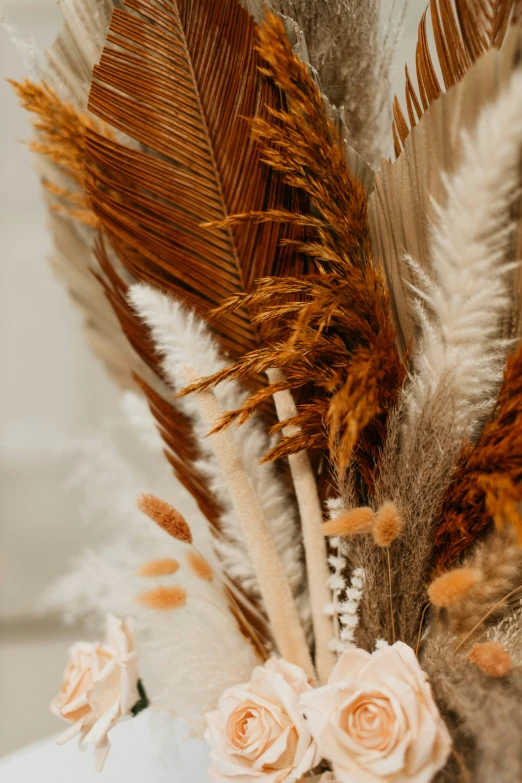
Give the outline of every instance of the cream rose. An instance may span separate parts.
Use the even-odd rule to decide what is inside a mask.
[[[94,745],[96,754],[96,768],[101,771],[110,747],[108,733],[118,720],[129,713],[140,700],[138,688],[138,673],[132,628],[130,624],[109,615],[106,622],[106,644],[79,642],[70,648],[70,661],[65,671],[62,689],[51,704],[51,711],[73,724],[57,741],[62,744],[79,734],[81,746]]]
[[[250,783],[259,779],[266,783],[292,783],[300,780],[303,775],[318,764],[320,756],[299,708],[299,698],[312,689],[302,668],[272,657],[264,666],[255,668],[249,683],[232,687],[226,690],[220,698],[217,710],[206,715],[208,727],[204,736],[211,748],[210,756],[212,765],[209,771],[210,780],[214,783]]]
[[[359,649],[347,650],[342,654],[332,672],[327,685],[304,694],[301,698],[302,709],[322,756],[332,763],[336,778],[342,783],[377,783],[385,779],[389,783],[428,783],[445,764],[451,749],[450,736],[435,704],[425,673],[421,670],[413,650],[401,641],[391,646],[386,646],[371,655]]]

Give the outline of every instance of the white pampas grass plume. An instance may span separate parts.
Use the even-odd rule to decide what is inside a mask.
[[[135,618],[136,647],[142,677],[152,704],[188,719],[194,730],[199,730],[204,712],[214,708],[224,688],[247,680],[259,661],[251,646],[240,633],[216,578],[213,582],[201,578],[187,562],[187,544],[171,539],[136,508],[136,494],[139,489],[167,500],[189,520],[196,547],[218,576],[219,567],[213,554],[207,522],[189,493],[175,478],[163,454],[163,445],[145,399],[128,392],[125,396],[125,411],[131,415],[112,420],[97,433],[70,448],[74,472],[71,482],[79,493],[80,523],[88,527],[93,542],[90,548],[79,555],[68,572],[50,587],[42,602],[42,609],[59,611],[70,621],[82,618],[101,622],[107,613]],[[172,588],[177,584],[187,592],[187,605],[172,611],[163,611],[138,604],[137,597],[159,587]],[[171,574],[143,573],[144,562],[167,560],[180,564]]]
[[[163,366],[170,383],[175,391],[181,391],[187,382],[181,368],[190,366],[201,376],[215,373],[226,365],[205,323],[178,302],[149,286],[138,284],[131,286],[129,296],[132,306],[150,328],[158,353],[164,357]],[[232,432],[236,444],[268,525],[294,595],[304,594],[306,582],[300,548],[295,542],[299,541],[296,511],[273,465],[259,463],[269,447],[268,437],[259,424],[253,421]],[[209,430],[202,417],[194,394],[180,399],[179,403],[186,414],[192,417],[204,457],[197,466],[208,476],[209,483],[225,511],[222,518],[223,539],[216,542],[216,549],[227,573],[253,595],[260,597],[259,588],[239,520],[231,502],[226,480],[206,436]],[[221,383],[215,390],[216,398],[224,411],[239,408],[247,394],[237,382]],[[306,602],[303,598],[299,604],[302,621],[309,625],[309,612],[302,609]]]
[[[411,425],[441,383],[447,382],[451,393],[456,437],[471,434],[493,407],[508,344],[500,337],[501,320],[509,307],[509,273],[514,268],[506,259],[510,238],[515,226],[510,210],[520,190],[520,161],[522,146],[522,74],[519,69],[514,74],[508,87],[494,103],[484,109],[472,133],[462,135],[462,161],[453,175],[445,179],[446,201],[444,206],[436,205],[436,221],[432,231],[431,247],[432,279],[410,262],[418,272],[417,305],[421,333],[420,346],[415,358],[415,373],[408,392],[408,403]]]

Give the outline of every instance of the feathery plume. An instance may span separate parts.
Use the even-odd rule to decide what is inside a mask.
[[[169,535],[174,538],[185,543],[192,544],[193,540],[190,528],[184,517],[168,503],[150,494],[143,494],[138,497],[137,502],[137,507]]]
[[[454,429],[456,439],[474,435],[494,406],[506,351],[506,343],[502,340],[500,327],[509,305],[509,273],[514,268],[505,258],[515,225],[510,211],[519,192],[519,164],[522,147],[522,73],[516,70],[508,87],[493,104],[484,109],[473,132],[462,136],[463,153],[460,165],[452,176],[446,180],[446,204],[436,207],[437,220],[432,232],[432,281],[420,269],[417,307],[421,329],[421,339],[415,358],[415,370],[412,382],[407,391],[411,427],[426,402],[444,378],[449,379],[455,416]]]
[[[284,390],[313,390],[312,396],[298,405],[298,415],[289,421],[279,423],[272,431],[279,431],[290,425],[299,430],[284,438],[266,457],[271,460],[309,448],[330,447],[339,474],[346,472],[353,454],[370,488],[384,431],[387,411],[395,403],[405,374],[397,351],[382,272],[372,264],[369,241],[366,195],[361,182],[352,177],[345,160],[343,142],[323,106],[321,94],[304,63],[294,55],[281,21],[271,14],[259,32],[259,50],[267,65],[262,69],[287,94],[288,111],[272,112],[276,121],[272,125],[257,117],[253,122],[254,136],[262,148],[266,162],[282,174],[286,183],[308,195],[315,214],[274,211],[236,215],[219,224],[224,227],[246,221],[285,222],[309,230],[311,238],[297,245],[313,264],[314,274],[304,278],[269,278],[259,281],[256,293],[232,298],[218,311],[224,313],[244,305],[257,312],[256,320],[273,325],[268,346],[249,353],[234,366],[188,387],[185,393],[214,386],[229,378],[245,378],[273,367],[285,370],[286,385],[272,384],[253,396],[241,409],[227,413],[221,425],[246,421],[273,393]],[[328,429],[328,443],[324,436],[324,422]]]
[[[431,603],[438,608],[446,608],[462,600],[482,580],[482,574],[479,569],[470,567],[464,567],[459,569],[455,569],[436,578],[430,585],[428,589],[428,593]]]
[[[510,655],[502,645],[497,642],[485,642],[474,645],[468,654],[468,660],[485,674],[490,677],[496,678],[503,677],[509,674],[512,668],[513,663]]]
[[[164,611],[168,611],[184,607],[186,605],[187,597],[186,590],[180,586],[176,585],[174,586],[159,586],[139,595],[136,600],[142,606],[151,609]]]
[[[394,541],[398,538],[402,531],[404,524],[402,517],[395,503],[387,501],[379,507],[373,518],[372,534],[376,545],[382,548],[389,548]]]
[[[190,567],[195,574],[201,579],[205,581],[211,582],[215,576],[212,568],[206,559],[196,551],[191,551],[187,553],[187,560]]]
[[[141,577],[155,577],[174,574],[179,568],[179,562],[171,558],[164,558],[160,559],[152,560],[139,567],[136,573]]]
[[[370,507],[360,507],[343,511],[334,518],[324,523],[322,527],[323,536],[329,537],[330,536],[349,537],[366,533],[371,532],[374,512]]]
[[[435,532],[435,570],[446,569],[497,516],[501,521],[507,512],[511,522],[519,520],[517,505],[522,499],[522,342],[516,352],[508,357],[503,380],[495,412],[487,422],[476,445],[466,444],[462,452],[451,483],[446,492],[438,516],[439,522]]]

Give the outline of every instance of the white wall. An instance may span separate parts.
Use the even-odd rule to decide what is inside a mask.
[[[0,512],[0,754],[54,730],[58,724],[47,714],[47,704],[58,684],[69,636],[60,628],[33,620],[35,603],[42,589],[63,569],[64,560],[87,542],[86,532],[77,523],[77,498],[64,487],[68,466],[60,444],[91,429],[102,418],[115,409],[118,395],[88,352],[82,337],[79,317],[62,288],[54,280],[46,262],[49,246],[38,180],[31,166],[31,156],[17,140],[28,137],[27,116],[17,105],[10,86],[0,80]],[[51,43],[59,25],[59,15],[54,0],[3,0],[4,15],[19,28],[32,34],[39,44]],[[410,0],[409,20],[397,63],[413,62],[416,25],[426,0]],[[0,77],[22,78],[23,72],[13,45],[0,29]],[[396,83],[402,98],[404,82],[401,68],[397,68]]]

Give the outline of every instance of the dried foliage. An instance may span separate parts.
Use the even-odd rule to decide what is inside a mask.
[[[476,783],[511,783],[522,779],[522,747],[520,740],[522,733],[522,712],[520,708],[522,697],[522,671],[516,670],[506,677],[492,678],[485,676],[481,670],[470,664],[466,657],[454,655],[451,637],[445,635],[429,641],[421,660],[421,666],[428,676],[433,693],[442,716],[451,734],[460,762],[453,755],[444,771],[434,779],[434,783],[453,783],[467,780]],[[463,767],[467,772],[467,778],[463,772]]]
[[[151,609],[165,611],[169,611],[184,607],[187,601],[187,594],[184,588],[177,585],[167,587],[163,586],[154,588],[142,594],[137,597],[137,603],[142,606]]]
[[[139,151],[90,131],[88,139],[88,183],[94,211],[110,238],[121,263],[136,281],[147,282],[178,298],[204,318],[229,295],[252,290],[255,279],[268,274],[301,273],[301,260],[278,247],[284,231],[280,225],[243,224],[228,228],[201,229],[202,223],[219,221],[237,212],[290,206],[291,195],[275,172],[268,175],[249,131],[249,119],[259,112],[267,119],[281,104],[280,92],[258,72],[259,57],[255,50],[256,27],[251,15],[234,0],[127,0],[123,9],[115,9],[100,64],[95,67],[88,107],[92,112],[144,147]],[[259,345],[260,335],[247,308],[241,306],[218,323],[214,318],[211,324],[222,348],[234,358]]]
[[[375,515],[373,522],[372,534],[376,545],[382,548],[389,548],[391,545],[400,535],[404,526],[404,522],[401,514],[395,503],[386,500],[381,506]]]
[[[63,180],[57,181],[43,180],[44,187],[51,196],[50,204],[52,209],[58,212],[64,212],[88,226],[97,227],[97,220],[92,211],[84,189],[85,179],[85,158],[86,136],[88,128],[104,136],[112,136],[105,125],[89,115],[76,109],[72,104],[65,103],[52,88],[44,83],[37,84],[25,78],[22,82],[10,81],[23,108],[36,117],[33,126],[37,133],[37,139],[30,142],[29,147],[32,151],[45,157],[58,167],[60,172],[72,182],[68,187]]]
[[[484,642],[473,646],[468,655],[468,659],[472,664],[476,666],[486,675],[494,678],[503,677],[509,674],[512,668],[513,663],[510,655],[504,647],[499,642]]]
[[[162,558],[160,559],[152,560],[142,565],[136,572],[138,576],[145,577],[156,577],[175,574],[179,567],[179,562],[171,558]]]
[[[476,568],[466,566],[440,575],[430,585],[428,589],[428,595],[432,604],[438,608],[446,608],[463,600],[469,592],[479,584],[482,578],[482,572]]]
[[[393,129],[396,155],[400,155],[411,129],[416,126],[425,111],[440,95],[443,89],[437,76],[436,63],[442,72],[444,89],[448,90],[461,80],[475,61],[492,47],[501,48],[509,24],[518,22],[521,18],[522,4],[519,0],[455,0],[454,6],[447,0],[430,0],[429,9],[438,60],[433,59],[429,46],[427,24],[428,8],[423,14],[419,27],[416,54],[416,74],[419,88],[417,93],[407,67],[405,91],[408,121],[404,115],[396,96],[393,107],[394,119]]]
[[[329,537],[333,536],[346,537],[368,533],[372,530],[372,522],[374,515],[374,511],[368,507],[357,507],[342,512],[323,524],[322,529],[323,535]]]
[[[143,494],[138,497],[137,504],[138,508],[165,531],[169,535],[175,539],[191,545],[193,540],[190,528],[184,517],[168,503],[150,494]]]
[[[317,3],[306,0],[270,0],[272,9],[294,19],[303,31],[311,66],[318,72],[321,89],[335,106],[342,107],[349,143],[373,169],[378,169],[382,157],[388,155],[391,125],[391,69],[393,57],[400,33],[402,16],[392,10],[387,19],[383,18],[383,4],[377,0],[323,0]]]
[[[254,134],[270,167],[283,173],[286,184],[304,191],[310,200],[314,214],[275,210],[232,216],[222,226],[256,222],[283,222],[306,228],[310,239],[299,243],[297,248],[308,256],[317,271],[309,277],[261,280],[254,294],[233,297],[220,311],[226,314],[246,305],[257,312],[256,321],[273,325],[269,345],[246,355],[234,366],[189,387],[186,393],[218,384],[229,378],[247,378],[273,367],[284,369],[286,383],[273,383],[248,400],[241,410],[228,413],[221,425],[246,421],[270,395],[283,389],[307,392],[295,418],[281,422],[272,431],[294,427],[266,457],[271,460],[305,449],[328,445],[340,476],[348,469],[352,453],[370,489],[385,427],[386,413],[395,402],[405,374],[395,343],[395,334],[388,311],[388,300],[380,270],[374,268],[370,254],[365,191],[360,182],[352,177],[345,161],[342,141],[324,108],[321,95],[304,64],[294,55],[279,19],[271,14],[259,34],[259,50],[266,63],[263,72],[285,91],[289,110],[272,112],[277,122],[256,118],[253,124]]]
[[[426,588],[429,577],[433,546],[433,531],[440,500],[449,481],[456,457],[451,412],[446,389],[440,389],[422,412],[415,430],[404,427],[405,410],[400,407],[391,413],[372,505],[375,512],[385,503],[392,502],[400,512],[403,523],[402,531],[389,548],[393,603],[396,637],[415,649],[422,615],[427,602]],[[372,535],[355,537],[350,541],[349,562],[351,568],[362,567],[366,572],[365,587],[360,606],[360,623],[357,630],[356,639],[358,645],[370,651],[374,649],[376,639],[382,638],[392,642],[392,632],[388,590],[384,586],[389,579],[386,551],[376,546]],[[346,508],[353,500],[353,482],[349,481],[341,487]]]
[[[519,517],[516,506],[522,499],[522,342],[515,353],[508,358],[496,410],[486,425],[476,445],[468,444],[464,449],[437,516],[439,521],[435,532],[435,570],[444,570],[461,554],[492,521],[494,517],[507,515],[508,519],[520,530]]]
[[[468,635],[477,625],[477,631],[497,622],[511,612],[511,604],[502,600],[522,584],[522,549],[518,544],[516,534],[512,527],[506,525],[502,530],[493,532],[486,540],[478,544],[473,552],[465,562],[466,568],[479,572],[481,577],[461,598],[450,604],[439,619],[443,627],[465,644],[468,643]],[[477,641],[472,633],[469,638],[470,643]]]
[[[199,552],[192,550],[187,555],[187,560],[190,567],[195,574],[201,579],[205,581],[211,582],[215,576],[212,568],[208,562]]]

